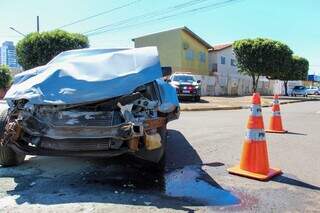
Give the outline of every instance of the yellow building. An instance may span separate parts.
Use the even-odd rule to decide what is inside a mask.
[[[190,72],[194,74],[205,75],[209,75],[208,56],[208,49],[212,49],[212,46],[210,45],[186,27],[183,27],[170,30],[147,35],[136,38],[133,39],[135,46],[136,47],[157,46],[159,52],[160,58],[160,62],[162,66],[169,66],[173,68],[173,72]]]

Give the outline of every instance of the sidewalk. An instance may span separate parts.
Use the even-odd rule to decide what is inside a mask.
[[[220,97],[206,96],[201,98],[201,102],[191,102],[184,100],[180,102],[181,111],[197,111],[220,110],[230,110],[248,108],[251,103],[251,96],[233,97]],[[281,96],[279,100],[281,104],[285,104],[301,102],[310,101],[320,101],[320,96],[310,96],[306,98],[304,97],[293,97]],[[271,106],[272,102],[272,96],[262,96],[261,99],[262,103],[262,107],[267,107]]]

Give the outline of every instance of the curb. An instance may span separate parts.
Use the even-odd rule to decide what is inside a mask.
[[[248,109],[251,107],[249,106],[227,106],[223,107],[210,107],[196,108],[192,108],[188,107],[184,108],[180,107],[180,111],[210,111],[227,110],[233,110]],[[281,102],[280,105],[292,104],[293,103],[298,103],[312,101],[320,101],[320,99],[313,98],[313,99],[300,100],[284,101]],[[271,104],[265,104],[261,105],[263,108],[270,107],[273,105]]]

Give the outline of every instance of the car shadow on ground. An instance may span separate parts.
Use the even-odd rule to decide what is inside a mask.
[[[228,206],[239,204],[240,200],[230,192],[224,189],[209,175],[202,169],[203,163],[200,157],[180,131],[168,130],[168,137],[166,168],[163,172],[149,170],[139,164],[131,157],[127,156],[111,159],[83,159],[51,157],[34,157],[21,166],[14,168],[1,168],[1,177],[13,177],[17,187],[7,192],[7,194],[17,196],[16,203],[21,204],[25,203],[51,205],[56,204],[79,203],[87,202],[153,206],[159,208],[171,208],[171,209],[192,211],[191,206]],[[218,162],[204,164],[210,166],[222,166],[225,164]]]

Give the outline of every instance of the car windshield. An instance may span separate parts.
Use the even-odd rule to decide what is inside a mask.
[[[173,81],[190,82],[194,82],[195,80],[193,76],[183,75],[177,75],[173,77]]]
[[[302,90],[306,88],[303,86],[295,86],[295,88],[293,89],[300,90]]]

